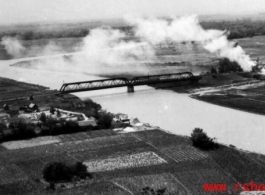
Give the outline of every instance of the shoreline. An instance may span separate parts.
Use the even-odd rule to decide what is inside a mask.
[[[248,110],[246,110],[238,108],[225,105],[220,103],[207,101],[207,100],[200,99],[195,96],[191,96],[193,95],[189,96],[189,97],[197,100],[200,101],[211,104],[227,108],[239,111],[247,112],[247,113],[259,115],[265,116],[265,112],[264,114]]]
[[[189,97],[197,100],[202,101],[207,103],[224,107],[240,111],[261,115],[265,116],[265,111],[262,110],[262,107],[256,107],[260,105],[257,103],[265,103],[265,96],[263,94],[265,94],[265,90],[261,92],[260,91],[256,92],[250,92],[247,90],[253,90],[258,89],[262,90],[262,87],[264,87],[264,80],[249,79],[249,80],[240,81],[242,82],[228,83],[228,82],[222,85],[217,85],[215,86],[210,84],[208,85],[203,83],[186,85],[184,86],[169,86],[162,84],[160,86],[150,85],[156,89],[164,89],[172,91],[176,93],[180,93],[189,94]],[[252,101],[250,107],[242,107],[243,104],[238,102],[233,103],[233,98],[238,99],[242,101]],[[226,102],[222,102],[222,97],[225,98]],[[215,93],[220,91],[221,95],[215,94]],[[254,99],[260,97],[262,98],[264,97],[264,101],[263,99]],[[250,108],[257,108],[254,110]],[[223,76],[222,74],[217,76]],[[213,100],[209,99],[213,97]]]
[[[192,97],[192,95],[190,95],[187,97],[194,99],[202,101],[208,103],[215,105],[216,105],[232,109],[241,111],[245,111],[245,112],[247,111],[239,109],[228,107],[230,106],[226,106],[213,103],[206,101],[200,100],[202,99],[197,99],[196,97]],[[188,138],[189,136],[181,134],[177,134],[172,132],[165,129],[161,129],[159,126],[159,129],[165,132],[179,136]],[[72,94],[67,94],[70,96],[67,98],[73,98],[79,101],[84,101],[84,98],[81,98],[77,96]],[[179,92],[178,91],[173,89],[173,90],[167,87],[165,88],[161,88],[164,89],[169,90],[174,92],[175,93],[181,93]],[[184,88],[188,87],[188,89],[190,85],[185,85]],[[249,113],[257,114],[261,115],[258,113],[250,112]],[[55,90],[49,90],[46,92],[51,91],[53,92]],[[44,86],[40,86],[43,87],[47,89],[48,88]],[[15,82],[15,80],[11,79],[9,80],[11,80]],[[155,86],[151,86],[153,87],[156,89],[158,89],[154,87]],[[50,94],[44,94],[47,95],[52,95]],[[111,109],[110,112],[112,112]],[[39,86],[41,85],[36,85]],[[187,94],[189,93],[184,93]]]

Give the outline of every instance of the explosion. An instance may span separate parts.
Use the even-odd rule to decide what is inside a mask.
[[[70,60],[61,59],[56,61],[52,59],[45,61],[45,66],[50,67],[46,64],[57,64],[53,69],[67,67],[78,69],[81,71],[89,65],[94,67],[96,70],[101,64],[108,65],[133,64],[142,62],[143,61],[155,61],[157,58],[155,50],[158,44],[163,44],[167,45],[170,43],[194,42],[201,44],[203,48],[212,53],[216,54],[218,57],[227,58],[231,61],[235,61],[241,66],[244,71],[251,71],[255,64],[240,46],[234,47],[235,43],[227,39],[228,31],[214,30],[215,29],[207,30],[203,29],[200,24],[197,16],[187,16],[183,17],[173,17],[168,19],[127,17],[126,20],[128,24],[132,26],[134,39],[127,41],[124,39],[129,36],[123,31],[110,28],[100,28],[92,29],[88,35],[83,40],[82,46],[79,52],[83,55],[72,55]],[[26,51],[26,49],[19,40],[11,37],[4,37],[1,43],[9,54],[16,57],[31,53],[31,51]],[[56,48],[53,44],[49,44],[37,53],[43,53],[48,54],[54,51],[61,51],[61,48]],[[36,48],[30,48],[29,50],[36,50]],[[43,66],[43,64],[39,64],[39,66]]]
[[[216,53],[218,57],[226,57],[231,61],[235,61],[241,66],[244,71],[251,71],[255,64],[239,45],[234,47],[235,43],[227,39],[228,32],[224,31],[216,30],[206,30],[202,28],[200,24],[197,16],[186,16],[188,17],[174,18],[169,19],[171,20],[156,19],[158,18],[146,19],[140,18],[136,19],[132,18],[128,18],[130,23],[135,26],[135,35],[138,36],[152,44],[158,44],[168,42],[168,41],[177,43],[182,42],[191,42],[195,41],[201,44],[203,48],[212,53]]]

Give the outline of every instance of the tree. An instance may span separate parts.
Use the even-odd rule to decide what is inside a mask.
[[[103,113],[100,113],[100,116],[98,120],[98,125],[102,128],[110,128],[113,118],[113,116],[109,113],[105,112],[101,112]]]
[[[57,117],[60,117],[61,115],[61,113],[59,109],[57,109]]]
[[[74,177],[78,179],[79,178],[83,179],[88,178],[86,177],[92,178],[91,174],[87,172],[87,168],[82,162],[78,162],[71,166],[72,165],[67,165],[63,162],[54,162],[46,165],[43,170],[43,177],[46,181],[51,182],[60,182],[64,181],[68,182],[72,181]]]
[[[52,115],[56,112],[54,111],[56,111],[54,107],[52,106],[51,105],[50,112]]]
[[[63,128],[62,126],[64,132],[67,133],[71,133],[80,131],[80,125],[79,127],[78,123],[71,121],[66,121],[63,126]]]
[[[20,121],[16,124],[17,131],[13,131],[15,132],[13,136],[17,138],[18,139],[26,139],[31,138],[36,136],[35,127],[35,125],[30,123],[27,123]]]
[[[207,136],[207,135],[203,130],[199,128],[195,128],[192,133],[191,135],[191,139],[193,143],[193,147],[194,146],[201,149],[205,150],[209,150],[213,149],[218,148],[218,144],[213,141],[215,140],[211,138]]]
[[[34,96],[33,95],[29,95],[29,100],[32,101],[34,100]]]
[[[73,171],[75,174],[76,175],[82,179],[85,179],[88,175],[88,177],[92,178],[91,173],[90,175],[87,171],[87,167],[81,162],[77,162],[73,167]]]
[[[84,113],[89,117],[92,116],[96,118],[97,119],[99,118],[99,114],[98,113],[100,109],[101,111],[101,105],[96,103],[90,99],[88,99],[83,102],[85,105],[86,110],[87,108],[87,112]]]
[[[34,38],[34,32],[32,31],[28,31],[24,33],[23,32],[22,39],[27,40],[33,40]]]
[[[43,122],[44,123],[46,123],[47,118],[46,117],[45,113],[41,113],[39,120]]]
[[[4,110],[7,110],[5,111],[9,110],[9,105],[7,104],[4,105]]]
[[[211,74],[217,74],[217,70],[213,67],[211,69]]]
[[[16,127],[17,125],[18,130],[21,132],[25,132],[27,128],[27,126],[25,122],[19,121],[18,120]]]
[[[7,129],[7,127],[4,123],[0,123],[0,131],[3,130]]]
[[[218,70],[219,68],[219,73],[223,73],[236,72],[242,72],[243,70],[240,65],[236,62],[235,61],[231,61],[227,58],[224,58],[219,60],[219,65]]]
[[[30,123],[26,123],[26,131],[24,132],[24,136],[25,138],[29,138],[36,137],[35,126],[35,125]]]
[[[73,178],[73,173],[72,175],[71,170],[65,163],[61,162],[54,162],[46,165],[43,171],[43,177],[46,181],[51,182],[69,181]]]
[[[9,129],[14,129],[15,127],[15,123],[14,122],[10,122],[8,126]]]

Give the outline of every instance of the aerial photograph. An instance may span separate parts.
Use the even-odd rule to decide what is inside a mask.
[[[0,0],[0,195],[217,195],[265,195],[265,0],[7,0]]]

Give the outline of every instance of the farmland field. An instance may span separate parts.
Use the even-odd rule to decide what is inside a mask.
[[[168,173],[165,173],[161,174],[156,174],[139,176],[131,177],[117,179],[113,180],[120,185],[125,187],[127,189],[135,194],[139,193],[141,189],[142,189],[147,186],[152,188],[156,190],[165,188],[167,189],[167,193],[169,192],[180,195],[191,195],[187,189],[182,185],[180,181],[175,178],[172,174]]]
[[[66,134],[57,136],[58,140],[59,138],[61,142],[75,141],[79,140],[92,139],[98,137],[102,137],[107,136],[116,135],[118,134],[111,130],[100,130],[96,131],[90,131],[78,133],[72,134]]]
[[[27,159],[28,160],[33,159],[39,157],[44,157],[48,155],[56,155],[62,153],[66,152],[65,151],[60,149],[53,144],[49,144],[49,145],[38,146],[34,147],[20,149],[12,150],[8,150],[0,152],[0,164],[8,164],[12,162],[16,162]]]
[[[204,183],[227,183],[229,190],[238,182],[249,182],[251,178],[256,182],[263,181],[265,173],[265,166],[261,165],[265,157],[258,156],[259,160],[255,159],[257,156],[251,156],[231,148],[222,147],[215,151],[202,151],[192,146],[189,138],[173,135],[159,130],[155,130],[118,134],[110,130],[103,130],[56,136],[54,137],[62,142],[44,145],[18,149],[0,151],[0,191],[9,192],[13,194],[18,191],[33,195],[38,194],[50,194],[51,191],[45,190],[45,183],[43,183],[42,171],[46,164],[50,162],[64,162],[71,165],[79,161],[84,163],[95,178],[80,186],[74,186],[69,189],[61,188],[56,189],[53,194],[81,194],[85,191],[90,194],[123,194],[139,194],[142,189],[146,187],[150,187],[156,189],[166,188],[166,192],[176,194],[191,195],[195,194],[204,195],[203,186]],[[11,187],[12,183],[16,185],[15,189]]]
[[[49,155],[41,157],[42,156],[33,159],[27,160],[23,160],[15,163],[18,165],[18,166],[32,177],[35,178],[41,178],[42,176],[42,171],[45,165],[50,162],[64,162],[67,164],[73,164],[77,161],[75,159],[70,156],[66,154],[59,154],[55,155]]]
[[[0,166],[0,185],[12,183],[23,180],[27,180],[28,178],[28,177],[17,165],[13,164],[10,165]]]
[[[100,148],[108,147],[114,145],[125,143],[129,143],[138,141],[135,137],[131,136],[121,135],[112,135],[114,136],[101,137],[97,137],[93,139],[80,140],[76,141],[72,141],[60,143],[56,144],[56,147],[60,149],[68,152],[72,152],[90,150]]]
[[[227,172],[231,174],[235,179],[241,183],[246,183],[250,181],[250,180],[254,180],[256,183],[260,183],[264,182],[265,169],[250,158],[248,158],[241,154],[237,151],[230,148],[221,148],[216,152],[210,152],[211,157],[214,159],[217,164]],[[233,159],[234,160],[229,160],[229,159]],[[246,170],[244,171],[241,170]]]
[[[181,146],[177,147],[170,147],[160,148],[161,152],[173,158],[176,162],[189,161],[194,161],[202,159],[209,158],[207,153],[194,148],[195,147],[187,146]]]
[[[117,195],[132,195],[127,190],[122,188],[118,185],[117,186],[114,182],[108,181],[102,181],[98,182],[95,182],[91,184],[83,186],[70,189],[66,190],[62,190],[57,192],[55,192],[55,194],[66,195],[84,195],[84,193],[85,191],[85,194],[94,195]]]
[[[130,155],[117,156],[113,158],[109,158],[102,160],[89,161],[85,161],[84,163],[87,167],[87,169],[91,172],[96,172],[107,171],[111,170],[127,168],[136,167],[146,166],[155,165],[159,164],[166,163],[166,161],[153,152],[141,152],[143,153],[138,153]]]
[[[159,147],[172,146],[186,144],[190,144],[191,142],[187,139],[183,137],[177,136],[173,134],[169,134],[165,132],[158,130],[153,130],[152,133],[149,133],[149,131],[145,131],[137,132],[133,135],[137,137],[137,138],[147,142],[155,146],[155,147]]]
[[[250,159],[254,161],[258,164],[263,167],[265,167],[265,157],[263,155],[255,153],[249,153],[245,154],[241,153]]]
[[[188,190],[190,190],[192,194],[201,195],[205,194],[209,194],[209,192],[205,192],[203,188],[203,185],[208,183],[225,183],[227,184],[227,188],[230,192],[231,193],[225,192],[229,194],[238,194],[238,192],[234,193],[234,184],[236,184],[237,183],[235,179],[227,174],[221,170],[217,169],[201,169],[199,170],[174,173],[174,175],[178,180],[182,182],[184,186],[189,186]]]
[[[112,158],[115,156],[130,155],[136,153],[147,151],[152,151],[157,153],[157,150],[150,146],[144,142],[136,141],[138,142],[124,143],[109,146],[107,147],[91,149],[83,151],[69,152],[68,154],[82,162],[88,160],[98,160],[108,158]]]
[[[50,136],[44,136],[46,137],[41,137],[35,138],[28,140],[12,141],[1,143],[3,144],[1,145],[10,150],[24,148],[38,146],[43,145],[56,143],[60,142],[59,140],[54,137]]]

